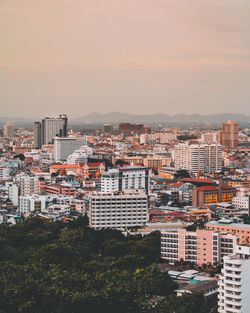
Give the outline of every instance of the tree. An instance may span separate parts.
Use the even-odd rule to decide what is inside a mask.
[[[26,159],[24,155],[25,154],[18,154],[13,157],[16,159],[20,159],[18,160],[24,161]]]
[[[87,218],[83,217],[77,220],[67,223],[50,221],[38,218],[32,218],[14,226],[0,228],[0,313],[11,313],[15,312],[26,313],[79,313],[83,312],[106,313],[150,313],[161,312],[168,313],[167,308],[176,309],[176,313],[189,313],[194,306],[191,298],[186,302],[176,300],[173,293],[177,286],[167,274],[159,271],[155,263],[160,257],[160,238],[157,232],[145,237],[124,236],[119,230],[94,230],[89,228]],[[166,301],[152,308],[151,301],[155,296],[166,297]],[[181,305],[187,308],[187,311],[180,309]],[[195,304],[201,304],[195,300]]]
[[[129,163],[121,159],[117,159],[119,160],[116,160],[115,165],[116,167],[129,164]]]
[[[188,171],[186,170],[181,170],[183,169],[179,170],[174,175],[175,180],[176,179],[185,178],[189,178],[191,177]]]

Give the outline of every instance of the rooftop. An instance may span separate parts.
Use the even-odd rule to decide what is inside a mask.
[[[250,230],[250,226],[249,224],[233,223],[234,222],[228,223],[224,223],[220,221],[211,221],[207,223],[206,222],[206,226],[214,226],[212,225],[221,226],[230,226],[232,228],[240,228],[244,229],[245,228]]]

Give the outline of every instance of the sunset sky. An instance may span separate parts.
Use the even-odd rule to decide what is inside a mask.
[[[0,0],[0,100],[1,116],[30,117],[65,113],[72,117],[81,116],[94,111],[102,113],[114,111],[142,114],[161,112],[171,114],[178,113],[199,113],[203,114],[226,112],[250,114],[250,0],[82,0]]]

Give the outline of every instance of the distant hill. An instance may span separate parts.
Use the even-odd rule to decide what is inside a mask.
[[[31,126],[34,122],[34,121],[38,121],[41,119],[36,117],[32,118],[28,118],[22,117],[19,118],[15,117],[8,117],[4,116],[6,117],[0,117],[0,127],[3,126],[4,123],[9,122],[13,123],[15,127],[27,126]]]
[[[233,114],[229,113],[213,114],[206,115],[194,114],[178,114],[170,115],[162,113],[150,114],[146,115],[146,114],[137,115],[135,114],[116,112],[111,112],[103,114],[93,112],[84,116],[76,118],[69,118],[69,125],[86,125],[84,126],[92,125],[101,125],[105,123],[119,124],[123,122],[140,123],[151,125],[156,125],[161,124],[164,126],[208,126],[206,127],[213,126],[218,127],[224,122],[231,119],[236,121],[243,127],[250,127],[250,116],[243,114]],[[31,126],[34,121],[41,120],[41,118],[22,118],[0,117],[0,123],[1,127],[5,122],[11,121],[15,126]]]
[[[96,124],[111,123],[115,124],[123,122],[129,122],[136,123],[174,125],[172,124],[181,125],[212,125],[217,126],[230,119],[237,121],[240,124],[245,126],[250,125],[250,116],[242,114],[234,114],[226,113],[205,115],[195,114],[180,114],[170,115],[162,113],[158,113],[149,115],[141,114],[143,115],[137,115],[133,114],[116,112],[112,112],[104,114],[94,112],[82,117],[69,120],[71,124]]]

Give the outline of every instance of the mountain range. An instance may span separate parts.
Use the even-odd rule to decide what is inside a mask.
[[[104,114],[94,112],[82,117],[76,118],[71,120],[71,124],[98,124],[111,123],[116,124],[124,122],[139,123],[149,124],[178,125],[200,125],[204,124],[209,125],[219,125],[228,120],[233,120],[237,121],[240,125],[250,125],[250,116],[242,114],[233,114],[229,113],[213,114],[206,115],[194,114],[180,114],[170,115],[162,113],[151,114],[149,115],[144,114],[138,115],[133,114],[116,112],[112,112]]]
[[[237,121],[240,125],[245,127],[250,125],[250,115],[240,114],[227,113],[213,114],[204,115],[196,114],[177,114],[171,115],[163,113],[149,114],[136,114],[116,112],[111,112],[103,114],[93,112],[84,116],[76,118],[69,118],[69,125],[98,125],[106,123],[118,124],[123,122],[140,123],[151,125],[155,125],[159,124],[173,126],[173,125],[178,126],[192,125],[217,126],[228,120],[233,120]],[[27,125],[31,125],[34,121],[41,120],[41,118],[22,118],[0,117],[0,126],[4,123],[9,121],[18,126]]]

